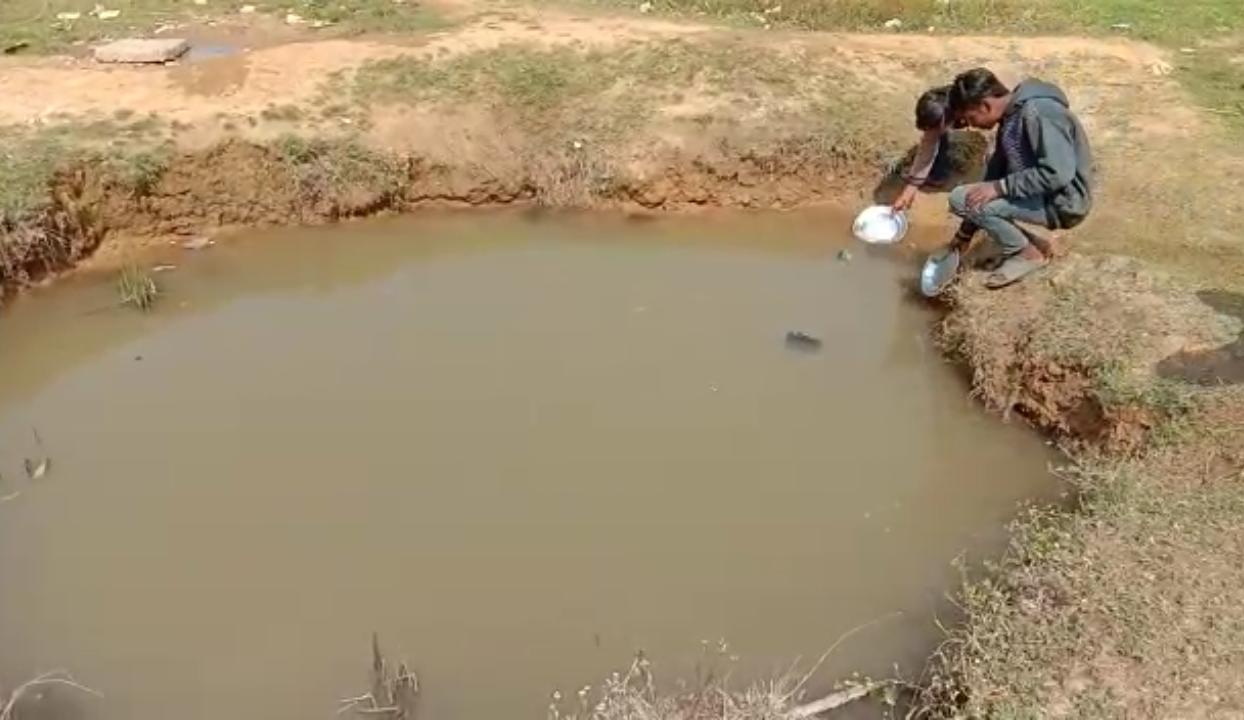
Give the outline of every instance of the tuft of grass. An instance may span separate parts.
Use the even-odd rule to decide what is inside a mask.
[[[261,113],[261,118],[266,121],[273,122],[296,122],[300,120],[304,117],[304,112],[300,107],[290,104],[285,104],[278,106],[270,106],[265,108]]]
[[[373,150],[354,137],[336,139],[320,138],[310,139],[287,133],[276,140],[273,147],[288,170],[300,196],[311,203],[326,203],[338,208],[338,214],[355,214],[349,209],[360,205],[379,207],[389,205],[399,196],[406,177],[406,168],[400,161],[389,155]]]
[[[153,189],[168,167],[172,153],[171,146],[166,145],[156,149],[146,149],[133,152],[115,152],[105,157],[105,164],[122,184],[137,195],[147,194]]]
[[[19,134],[11,135],[6,133],[0,140],[0,223],[12,225],[19,224],[46,206],[49,200],[49,184],[54,173],[67,159],[70,149],[60,138],[52,136]]]
[[[130,306],[144,312],[151,311],[160,293],[159,289],[154,277],[136,265],[130,264],[122,268],[118,275],[116,286],[120,305],[125,306]]]

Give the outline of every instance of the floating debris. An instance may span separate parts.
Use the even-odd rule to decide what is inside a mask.
[[[884,28],[892,30],[899,30],[903,27],[903,23],[901,19],[897,18],[892,18],[884,23]]]
[[[786,345],[791,348],[808,351],[818,351],[822,346],[822,340],[805,332],[799,331],[788,331],[785,337]]]
[[[238,12],[241,14],[251,14],[256,11],[256,7],[253,5],[244,5],[239,8]]]
[[[850,262],[853,256],[849,250],[844,248],[837,253],[837,260],[841,262]]]
[[[199,236],[183,242],[181,245],[183,249],[190,250],[202,250],[214,244],[214,240],[206,236]]]
[[[78,12],[61,12],[56,14],[56,19],[59,21],[71,22],[80,19],[82,13]]]
[[[24,462],[25,470],[29,480],[36,481],[44,477],[50,468],[51,459],[46,457],[37,463],[31,459],[27,458]]]
[[[304,23],[305,21],[300,15],[290,12],[285,17],[285,23],[288,25],[296,25]]]

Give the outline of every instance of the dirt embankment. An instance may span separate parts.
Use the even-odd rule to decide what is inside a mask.
[[[1085,40],[898,37],[746,32],[648,18],[584,15],[549,9],[516,6],[474,14],[454,27],[396,39],[265,41],[262,26],[215,38],[221,28],[193,28],[189,33],[233,51],[169,68],[103,68],[79,59],[1,59],[0,92],[25,100],[0,109],[0,121],[8,124],[0,149],[6,156],[38,158],[11,178],[0,168],[0,195],[0,280],[11,288],[72,266],[100,247],[104,259],[124,257],[153,237],[206,233],[221,225],[319,222],[440,202],[474,204],[532,202],[552,206],[629,206],[659,210],[706,206],[782,208],[827,201],[861,201],[912,140],[911,105],[919,91],[965,65],[990,63],[1008,77],[1041,74],[1068,86],[1092,129],[1119,157],[1140,132],[1168,140],[1195,124],[1174,101],[1178,87],[1148,73],[1161,54],[1146,45]],[[1111,119],[1125,114],[1145,124],[1125,138]],[[923,203],[921,218],[944,222],[940,202]],[[961,167],[969,175],[979,157],[969,152]]]
[[[966,584],[960,598],[967,620],[952,633],[924,679],[924,710],[928,715],[961,717],[1188,718],[1236,717],[1244,711],[1244,452],[1244,386],[1244,354],[1237,353],[1244,324],[1244,295],[1221,291],[1192,292],[1192,288],[1134,258],[1072,256],[1038,277],[1002,292],[988,292],[972,278],[957,288],[941,334],[947,348],[970,368],[976,395],[1001,415],[1022,416],[1061,442],[1073,460],[1062,472],[1076,494],[1075,512],[1033,508],[1015,522],[1010,548],[985,577]]]

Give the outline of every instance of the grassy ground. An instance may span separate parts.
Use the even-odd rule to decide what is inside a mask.
[[[246,18],[237,12],[248,4],[257,13],[271,14],[283,19],[290,13],[298,15],[308,23],[330,24],[345,32],[366,31],[404,32],[442,26],[445,22],[441,16],[415,1],[398,3],[393,0],[207,0],[201,5],[192,0],[52,0],[4,0],[0,5],[0,50],[35,53],[59,51],[80,43],[137,34],[145,34],[162,25],[189,22],[202,22],[222,18]],[[102,19],[92,12],[97,6],[121,12],[116,18]]]
[[[1160,0],[937,0],[790,0],[653,0],[652,8],[679,16],[708,17],[750,27],[794,27],[811,30],[881,31],[894,19],[901,21],[901,32],[973,33],[1018,34],[1063,34],[1086,33],[1152,41],[1171,48],[1196,50],[1179,54],[1174,70],[1207,106],[1234,118],[1244,129],[1244,82],[1241,77],[1239,57],[1244,56],[1244,4],[1234,0],[1187,0],[1179,3]],[[631,0],[597,0],[602,3],[635,7]]]
[[[1244,710],[1244,534],[1244,392],[1238,387],[1207,386],[1155,371],[1180,347],[1229,347],[1239,340],[1241,320],[1219,313],[1146,264],[1132,259],[1075,257],[1056,269],[1045,283],[1028,283],[1011,292],[1006,316],[997,314],[997,297],[972,283],[959,289],[956,310],[946,321],[946,342],[974,369],[977,392],[993,407],[1026,416],[1073,447],[1075,462],[1064,474],[1077,493],[1076,513],[1037,508],[1015,522],[1010,551],[992,566],[988,577],[967,584],[960,600],[969,620],[954,632],[931,669],[925,709],[929,714],[1008,718],[1066,717],[1086,718],[1234,717]]]

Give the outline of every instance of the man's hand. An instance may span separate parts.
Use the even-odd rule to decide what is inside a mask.
[[[892,204],[893,210],[897,212],[909,210],[913,205],[918,193],[918,186],[909,184],[905,186],[903,190]]]
[[[992,182],[984,182],[971,185],[967,191],[966,198],[969,210],[978,211],[985,205],[994,200],[999,198],[1001,194],[996,184]]]

